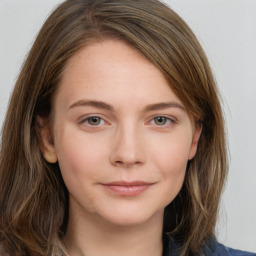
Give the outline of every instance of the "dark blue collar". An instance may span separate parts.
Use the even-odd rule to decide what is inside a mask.
[[[171,236],[166,234],[163,234],[163,256],[177,256],[178,254],[179,248],[180,248]]]
[[[164,234],[163,237],[163,256],[178,256],[181,246],[178,245],[170,235]],[[215,238],[213,237],[210,239],[204,244],[202,249],[203,251],[202,255],[207,256],[218,256],[220,255],[217,249],[217,246],[218,244]],[[221,250],[221,255],[223,256],[227,256],[229,255],[226,250]]]

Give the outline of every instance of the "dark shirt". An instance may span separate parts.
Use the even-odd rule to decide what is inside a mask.
[[[203,246],[203,251],[202,256],[256,256],[256,253],[252,253],[239,250],[232,249],[225,246],[219,243],[213,237],[208,243]],[[179,247],[170,236],[164,234],[163,239],[163,248],[164,248],[163,252],[163,256],[178,256],[179,254]],[[0,256],[8,256],[7,254],[3,254],[1,243],[0,245]]]
[[[232,249],[225,246],[217,242],[215,238],[211,238],[203,247],[203,249],[202,256],[256,256],[256,253],[252,253],[239,250]],[[164,235],[163,240],[163,248],[164,246],[163,256],[178,256],[179,254],[179,247],[170,236],[166,235]]]

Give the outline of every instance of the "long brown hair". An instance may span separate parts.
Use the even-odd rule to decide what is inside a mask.
[[[22,68],[12,95],[3,128],[0,157],[0,240],[6,252],[12,255],[47,255],[58,254],[62,238],[65,234],[66,224],[68,220],[68,193],[62,179],[58,164],[50,164],[44,160],[40,150],[41,142],[35,116],[51,116],[53,99],[65,66],[72,55],[83,47],[97,40],[112,39],[123,40],[140,52],[164,74],[172,90],[182,101],[190,115],[201,124],[203,128],[196,156],[189,162],[183,187],[173,202],[166,207],[164,219],[164,232],[170,233],[181,247],[180,255],[195,255],[199,253],[204,242],[214,234],[220,196],[227,174],[226,148],[223,116],[217,88],[206,56],[195,36],[185,22],[171,9],[157,0],[67,0],[54,11],[44,24]]]

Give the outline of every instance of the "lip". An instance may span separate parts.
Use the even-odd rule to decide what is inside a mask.
[[[115,194],[120,196],[124,196],[129,197],[136,196],[142,193],[153,185],[155,183],[150,183],[142,181],[134,181],[130,182],[124,181],[113,181],[115,182],[105,183],[107,184],[102,184],[106,189]]]

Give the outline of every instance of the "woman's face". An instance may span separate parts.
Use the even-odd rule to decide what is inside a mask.
[[[51,162],[58,160],[62,175],[70,195],[70,214],[82,216],[86,218],[96,218],[119,225],[134,225],[143,223],[156,216],[163,217],[164,208],[173,200],[180,190],[183,183],[188,159],[194,158],[201,129],[192,122],[179,99],[172,91],[161,72],[143,56],[124,42],[107,40],[102,42],[95,43],[82,49],[71,58],[64,72],[54,104],[54,119],[52,132],[48,131],[43,132],[44,150],[45,157]]]

